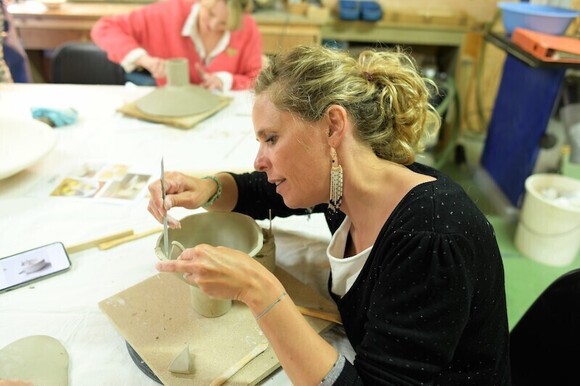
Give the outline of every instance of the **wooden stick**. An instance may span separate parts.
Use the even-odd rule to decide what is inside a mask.
[[[119,238],[109,241],[101,243],[98,246],[100,250],[106,250],[131,241],[137,240],[162,231],[162,228],[156,228],[150,230],[139,233],[134,234]]]
[[[210,386],[219,386],[226,382],[226,381],[253,359],[267,349],[268,343],[260,343],[245,356],[227,369],[210,383]]]
[[[102,243],[108,242],[116,239],[129,236],[134,234],[134,230],[128,230],[124,231],[100,238],[92,240],[66,247],[67,252],[70,254],[82,251],[88,249],[98,247]]]
[[[336,313],[322,311],[304,307],[300,306],[296,306],[300,313],[306,316],[314,317],[319,319],[333,322],[342,325],[342,323],[340,315]]]

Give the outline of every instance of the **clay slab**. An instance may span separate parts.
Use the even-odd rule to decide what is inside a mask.
[[[11,343],[0,350],[0,379],[16,379],[31,382],[35,385],[68,386],[68,376],[69,356],[65,347],[56,339],[49,336],[40,335],[26,337]]]

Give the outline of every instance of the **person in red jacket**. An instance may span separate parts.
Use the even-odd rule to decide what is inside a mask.
[[[123,15],[105,16],[98,20],[91,30],[92,40],[101,48],[107,52],[109,59],[121,65],[128,74],[128,79],[137,70],[143,69],[149,72],[155,80],[157,85],[166,84],[165,60],[172,58],[186,58],[189,62],[190,83],[221,91],[248,89],[262,67],[262,39],[255,21],[247,11],[251,8],[250,0],[167,0],[150,4]]]

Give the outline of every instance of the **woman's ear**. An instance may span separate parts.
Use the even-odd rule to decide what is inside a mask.
[[[328,121],[327,132],[329,145],[334,148],[338,147],[344,136],[347,128],[348,122],[348,116],[346,111],[343,106],[337,105],[332,105],[328,107],[326,115],[327,115],[327,123]]]

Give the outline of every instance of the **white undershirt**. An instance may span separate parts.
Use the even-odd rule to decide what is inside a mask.
[[[332,277],[332,283],[331,292],[341,297],[345,295],[355,282],[370,254],[372,246],[354,256],[344,258],[345,252],[346,244],[351,224],[350,219],[346,216],[344,220],[332,237],[327,250],[327,256],[329,260]]]

